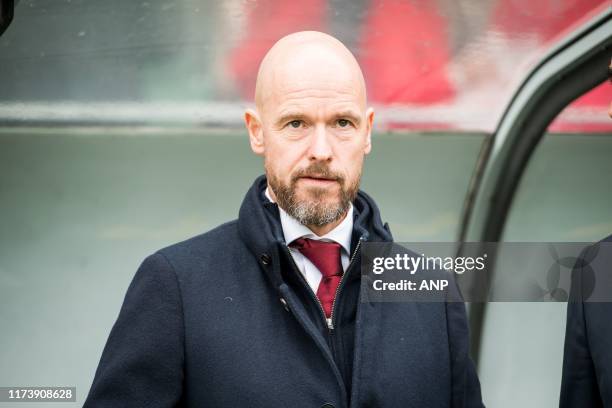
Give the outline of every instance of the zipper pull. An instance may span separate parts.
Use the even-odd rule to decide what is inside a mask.
[[[326,318],[326,323],[327,321],[328,330],[331,332],[329,333],[333,332],[334,328],[333,323],[331,318]]]

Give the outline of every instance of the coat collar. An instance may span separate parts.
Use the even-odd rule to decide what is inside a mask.
[[[267,258],[277,258],[279,249],[285,245],[278,206],[265,198],[265,190],[267,186],[266,177],[262,175],[257,178],[247,193],[239,210],[238,225],[240,236],[248,248],[260,261],[265,266],[272,264]],[[352,250],[359,239],[371,241],[392,241],[392,237],[387,224],[382,223],[377,205],[370,196],[360,190],[353,204],[354,212]],[[282,281],[279,271],[273,275],[273,279],[278,286]]]

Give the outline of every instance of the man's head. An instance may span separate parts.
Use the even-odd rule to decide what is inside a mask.
[[[255,96],[256,110],[246,110],[245,121],[249,133],[251,148],[255,153],[264,157],[265,169],[272,196],[285,211],[305,225],[318,228],[331,225],[342,219],[358,189],[364,157],[371,149],[370,137],[374,110],[366,108],[366,92],[364,79],[359,65],[348,49],[336,39],[320,32],[306,31],[288,35],[277,42],[268,52],[262,61],[258,73]]]

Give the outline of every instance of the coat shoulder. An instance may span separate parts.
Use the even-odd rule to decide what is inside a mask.
[[[163,255],[168,261],[172,265],[176,266],[188,264],[195,262],[206,262],[221,256],[227,259],[234,252],[241,252],[246,248],[240,238],[237,220],[233,220],[206,232],[160,249],[156,253]]]

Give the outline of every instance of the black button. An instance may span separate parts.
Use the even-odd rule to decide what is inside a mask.
[[[269,265],[272,261],[272,259],[269,255],[264,253],[260,257],[261,262],[265,265]]]
[[[321,408],[335,408],[333,404],[328,403],[324,403],[326,404],[323,404]]]

